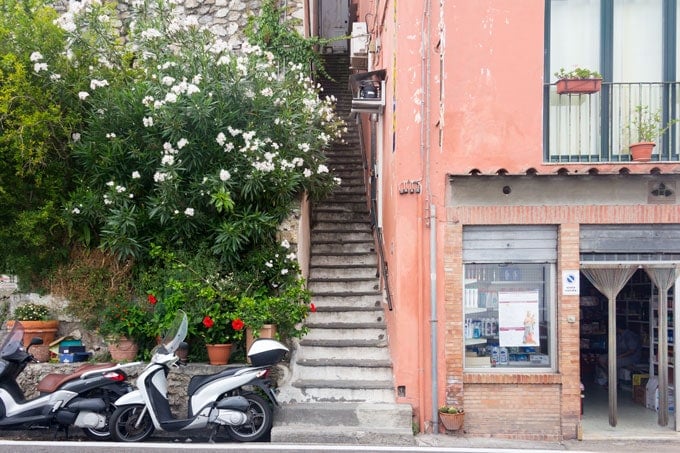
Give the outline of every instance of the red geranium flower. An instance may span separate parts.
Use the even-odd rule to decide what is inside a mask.
[[[205,316],[203,319],[202,323],[205,327],[209,329],[213,327],[214,326],[214,322],[212,318],[209,316]]]
[[[148,301],[151,305],[155,305],[157,302],[157,298],[152,294],[148,294]]]
[[[234,330],[239,331],[243,329],[244,327],[244,322],[239,318],[232,320],[231,325]]]
[[[317,308],[314,303],[311,303],[310,306],[310,311],[312,312],[316,312],[317,310]]]

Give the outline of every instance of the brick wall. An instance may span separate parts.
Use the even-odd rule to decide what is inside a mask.
[[[663,206],[574,206],[490,206],[448,207],[444,236],[443,264],[444,268],[444,338],[445,374],[439,379],[446,379],[445,393],[439,396],[441,400],[453,393],[462,400],[466,411],[464,432],[469,435],[537,440],[559,440],[576,438],[580,420],[579,297],[562,295],[561,278],[562,270],[579,270],[579,224],[654,223],[680,223],[680,212],[675,205]],[[463,288],[462,237],[463,225],[478,225],[511,224],[550,224],[559,226],[556,299],[558,354],[557,372],[553,373],[463,373],[463,317],[462,298]],[[462,389],[456,389],[450,382],[462,382]]]

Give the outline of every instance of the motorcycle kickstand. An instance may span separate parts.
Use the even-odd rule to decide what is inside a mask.
[[[214,444],[215,442],[214,438],[217,434],[220,427],[219,425],[216,425],[212,427],[210,431],[210,437],[209,435],[208,443]]]
[[[54,436],[54,441],[58,440],[58,436],[59,432],[63,430],[65,435],[64,440],[68,441],[69,439],[69,427],[67,426],[59,426],[55,429]]]

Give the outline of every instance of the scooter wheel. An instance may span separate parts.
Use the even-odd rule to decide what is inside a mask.
[[[152,420],[144,405],[130,405],[118,407],[111,416],[109,425],[113,440],[120,442],[138,442],[146,439],[153,433],[154,429]]]
[[[241,395],[249,401],[248,415],[249,420],[246,424],[237,426],[226,426],[226,429],[233,440],[244,442],[250,442],[263,441],[269,435],[273,421],[273,413],[268,401],[256,394],[251,393]]]

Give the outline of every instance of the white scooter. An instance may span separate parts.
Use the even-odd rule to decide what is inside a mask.
[[[156,430],[168,432],[181,432],[210,428],[210,442],[221,427],[225,427],[231,438],[243,442],[259,441],[268,434],[271,428],[273,415],[271,405],[278,405],[267,375],[270,367],[279,362],[289,350],[276,340],[264,339],[256,340],[248,352],[252,365],[226,369],[216,374],[192,376],[188,388],[188,417],[184,419],[173,418],[167,394],[169,368],[178,362],[175,352],[186,337],[188,324],[187,315],[180,310],[162,342],[152,350],[152,360],[136,380],[137,390],[123,396],[115,402],[116,408],[111,416],[110,427],[112,438],[117,441],[134,442],[145,440]]]
[[[110,363],[94,365],[87,364],[80,367],[69,374],[48,374],[37,384],[38,396],[28,399],[17,382],[18,377],[30,362],[34,362],[34,357],[30,353],[30,347],[42,343],[41,338],[34,338],[26,350],[23,344],[24,328],[21,322],[16,322],[0,346],[0,430],[16,430],[56,428],[55,432],[64,431],[68,439],[68,429],[72,426],[82,428],[87,437],[93,440],[106,440],[110,439],[109,424],[109,416],[114,410],[113,402],[125,394],[134,390],[126,380],[127,375],[122,368],[137,366],[140,362],[123,365]]]

